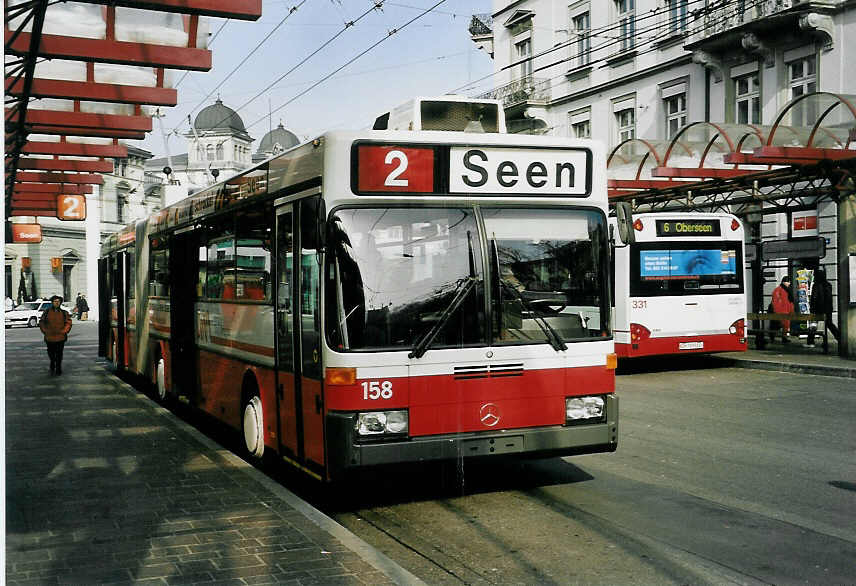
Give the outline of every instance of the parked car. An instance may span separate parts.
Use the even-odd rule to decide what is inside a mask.
[[[17,325],[25,325],[28,327],[36,327],[44,311],[51,307],[51,302],[47,300],[38,299],[34,301],[22,303],[11,310],[5,312],[5,327],[8,328]],[[72,306],[68,303],[64,303],[60,306],[70,314],[72,313]]]
[[[51,302],[47,300],[37,300],[35,301],[22,303],[10,311],[5,312],[5,326],[8,328],[17,325],[25,325],[28,327],[36,327],[43,312],[51,306]]]

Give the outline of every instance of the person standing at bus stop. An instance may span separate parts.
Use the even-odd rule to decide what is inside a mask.
[[[80,294],[78,302],[78,321],[88,321],[88,316],[89,308],[88,303],[84,295]]]
[[[791,278],[786,274],[782,279],[779,286],[773,291],[772,298],[772,308],[775,313],[788,314],[793,313],[794,309],[793,299],[790,288],[791,286]],[[790,343],[788,338],[790,327],[790,320],[781,320],[782,332],[782,339],[783,343]]]
[[[72,319],[68,312],[61,308],[62,297],[55,295],[50,298],[51,306],[42,315],[39,326],[44,336],[50,361],[50,373],[60,375],[62,371],[63,348],[69,332],[72,327]]]
[[[836,324],[832,321],[833,305],[833,299],[832,286],[826,278],[826,274],[824,269],[819,269],[815,271],[815,279],[810,298],[810,304],[811,312],[815,314],[820,314],[824,316],[824,324],[827,332],[832,334],[836,340],[840,340],[840,333]],[[807,347],[814,347],[814,337],[816,332],[816,328],[810,328],[807,341]],[[828,354],[828,333],[823,339],[823,352]]]

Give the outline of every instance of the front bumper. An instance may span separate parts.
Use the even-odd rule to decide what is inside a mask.
[[[585,425],[541,427],[406,438],[394,440],[356,443],[353,429],[356,414],[351,412],[331,412],[327,414],[328,459],[331,476],[335,478],[344,471],[373,466],[418,462],[490,457],[494,456],[539,457],[550,457],[613,451],[617,448],[618,428],[618,396],[607,395],[606,422]]]

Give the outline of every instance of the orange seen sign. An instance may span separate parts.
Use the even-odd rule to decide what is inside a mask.
[[[84,220],[86,217],[86,201],[84,195],[68,195],[64,194],[57,196],[57,206],[56,217],[62,220]]]
[[[12,243],[40,243],[42,240],[42,235],[41,226],[38,224],[12,224]],[[25,258],[29,261],[28,257]]]

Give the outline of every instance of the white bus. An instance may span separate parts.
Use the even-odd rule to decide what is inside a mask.
[[[318,479],[335,480],[350,470],[385,464],[504,456],[533,457],[615,451],[617,444],[618,400],[614,392],[615,350],[609,326],[609,263],[605,155],[600,143],[553,137],[511,135],[495,132],[369,130],[329,132],[185,199],[106,239],[100,261],[102,315],[101,350],[118,368],[145,376],[160,399],[178,399],[242,432],[247,453],[258,458],[269,452]]]
[[[614,253],[614,333],[618,358],[676,354],[745,351],[748,345],[745,333],[746,299],[743,264],[744,252],[744,228],[735,216],[724,213],[661,213],[637,213],[633,217],[634,242],[625,246],[616,246]]]

